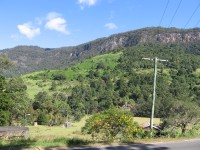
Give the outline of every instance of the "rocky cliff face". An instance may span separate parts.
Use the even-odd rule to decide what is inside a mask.
[[[155,40],[156,40],[162,43],[168,43],[183,42],[194,42],[200,40],[200,32],[191,32],[187,33],[183,33],[185,34],[181,33],[183,34],[179,33],[173,33],[163,34],[159,34],[155,36]]]
[[[65,47],[54,49],[46,48],[42,48],[35,46],[20,46],[10,49],[4,50],[0,53],[7,53],[10,59],[16,64],[14,69],[10,70],[10,75],[17,75],[35,71],[46,69],[54,69],[59,68],[66,67],[78,60],[86,58],[90,56],[93,56],[107,52],[117,49],[135,46],[140,43],[161,43],[165,44],[169,43],[190,42],[200,41],[200,28],[185,30],[181,29],[169,28],[171,29],[163,28],[145,28],[141,29],[127,32],[124,33],[116,34],[106,38],[102,38],[86,43],[77,46],[71,47]]]
[[[98,43],[101,41],[100,44],[97,46],[94,45],[96,44],[92,42],[90,42],[90,45],[87,50],[95,50],[101,52],[109,51],[115,49],[126,47],[130,47],[140,43],[153,43],[157,42],[165,44],[170,43],[185,42],[183,43],[190,42],[200,41],[200,29],[181,30],[179,29],[166,29],[159,31],[159,29],[155,28],[145,28],[147,29],[142,29],[119,34],[113,35],[107,38],[102,39],[95,43]],[[88,45],[88,43],[85,44]]]
[[[149,34],[148,31],[144,31],[146,32],[140,32],[142,33],[138,36],[139,35],[135,35],[135,37],[134,41],[132,41],[130,40],[134,38],[133,37],[124,35],[113,36],[106,40],[108,41],[105,42],[110,43],[103,46],[108,47],[108,49],[114,49],[120,47],[124,47],[127,45],[133,46],[140,43],[145,43],[150,42],[152,43],[157,42],[165,44],[170,43],[174,43],[181,42],[185,43],[190,42],[200,41],[200,31],[195,31],[197,32],[192,31],[177,33],[178,32],[163,33],[159,33]],[[131,41],[130,43],[127,42]],[[129,44],[133,43],[132,44],[132,45]]]

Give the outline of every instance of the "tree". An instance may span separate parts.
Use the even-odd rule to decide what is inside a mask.
[[[0,122],[0,126],[10,125],[11,124],[10,120],[10,116],[11,114],[10,109],[12,109],[14,107],[13,102],[9,94],[7,93],[6,92],[6,84],[7,84],[5,79],[4,77],[0,75],[0,119],[1,117]]]
[[[8,110],[14,106],[13,103],[13,102],[8,93],[6,93],[6,86],[7,84],[5,79],[1,74],[0,76],[0,126],[3,125],[9,125],[10,123],[10,111]],[[12,66],[14,64],[8,59],[7,55],[5,55],[3,54],[0,58],[0,69],[1,71],[8,68]]]
[[[35,100],[33,104],[33,109],[38,112],[39,116],[36,116],[36,120],[40,122],[42,123],[40,124],[47,124],[52,126],[55,125],[59,125],[63,123],[68,115],[71,115],[71,111],[70,107],[68,103],[67,96],[62,93],[54,93],[53,96],[51,96],[46,92],[40,92],[35,96]]]
[[[70,96],[68,101],[69,103],[69,105],[72,111],[72,114],[75,120],[80,120],[85,114],[85,102],[83,89],[85,88],[77,86],[75,87],[74,87],[72,91],[72,95]]]
[[[106,69],[106,66],[103,62],[99,62],[96,67],[97,71],[99,69]]]
[[[6,69],[13,66],[14,65],[13,62],[11,62],[6,54],[3,54],[0,58],[0,69]]]
[[[185,133],[188,126],[189,125],[193,125],[197,124],[200,120],[200,108],[197,104],[193,102],[184,101],[178,100],[180,101],[175,101],[171,104],[171,108],[170,108],[168,117],[166,118],[164,118],[162,126],[165,128],[166,127],[170,127],[181,128],[182,135],[183,134]]]
[[[13,78],[9,80],[7,85],[6,86],[6,91],[9,93],[16,93],[19,92],[17,93],[24,92],[27,90],[27,87],[24,82],[21,78],[17,77],[18,78]]]
[[[10,108],[14,107],[13,102],[8,95],[4,93],[0,93],[0,126],[6,126],[11,124],[10,119],[11,119],[10,116],[11,114],[9,110],[10,110]]]
[[[52,74],[53,80],[66,80],[66,79],[65,75],[61,74],[54,74],[53,75]]]
[[[11,124],[12,124],[17,121],[17,122],[22,123],[24,119],[24,114],[27,113],[29,106],[31,106],[29,98],[28,98],[26,93],[27,87],[24,82],[21,78],[13,78],[9,80],[6,85],[6,91],[5,91],[9,96],[12,100],[13,106],[15,107],[11,107],[9,108],[10,116],[10,120]]]
[[[49,116],[45,113],[44,112],[40,112],[38,116],[37,121],[39,125],[48,125],[49,121]]]
[[[51,86],[49,89],[50,90],[55,91],[57,86],[57,85],[55,81],[52,81]]]
[[[120,97],[122,97],[122,98],[128,95],[128,86],[124,78],[120,78],[116,83],[116,90],[120,91],[119,92]]]
[[[11,125],[15,122],[22,123],[24,117],[24,113],[27,113],[28,105],[29,101],[26,94],[26,90],[27,88],[22,79],[18,78],[14,78],[9,80],[10,81],[6,81],[4,77],[1,76],[0,79],[0,103],[1,119],[2,122],[0,124],[3,125]]]

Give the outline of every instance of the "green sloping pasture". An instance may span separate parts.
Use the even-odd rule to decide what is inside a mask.
[[[70,94],[70,90],[71,88],[78,84],[78,83],[77,79],[80,75],[84,77],[88,74],[90,70],[96,67],[98,63],[103,63],[108,67],[113,68],[118,64],[118,60],[120,56],[122,53],[118,53],[114,54],[110,53],[110,54],[99,55],[89,59],[87,59],[75,65],[65,69],[66,70],[46,70],[32,73],[24,75],[22,77],[25,82],[27,86],[27,91],[29,98],[34,99],[34,97],[38,92],[45,91],[51,93],[55,92],[55,91],[51,91],[49,90],[53,81],[53,76],[57,75],[61,75],[65,77],[67,79],[66,80],[61,82],[57,81],[54,81],[58,84],[57,85],[56,91],[58,91],[64,90],[69,92],[69,93],[66,94]],[[66,90],[66,89],[70,89],[68,90]]]

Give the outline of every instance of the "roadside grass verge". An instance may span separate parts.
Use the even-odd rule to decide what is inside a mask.
[[[17,150],[34,149],[38,148],[43,150],[44,149],[58,148],[59,147],[64,148],[69,147],[86,146],[103,145],[108,143],[99,143],[93,140],[91,136],[89,135],[84,135],[81,133],[81,129],[84,125],[86,119],[90,116],[86,116],[79,122],[73,123],[73,126],[69,128],[64,128],[60,126],[55,126],[51,127],[47,126],[28,126],[29,128],[29,133],[30,135],[28,139],[18,139],[0,140],[0,150]],[[127,143],[146,143],[165,142],[183,140],[187,139],[198,138],[200,137],[200,135],[189,135],[173,138],[163,136],[155,138],[147,138],[143,139],[135,138],[134,141],[126,142]],[[134,121],[135,121],[140,125],[144,123],[145,122],[149,122],[149,118],[139,117],[134,117]],[[158,118],[154,118],[154,122],[155,124],[159,124],[160,123],[160,119]],[[198,129],[197,133],[199,131],[199,127]]]
[[[18,139],[13,140],[1,141],[0,144],[0,150],[17,150],[17,149],[21,150],[26,149],[30,149],[40,147],[47,149],[45,148],[62,147],[70,147],[79,146],[83,146],[95,143],[93,141],[79,138],[55,138],[57,139],[49,140],[44,140],[26,139],[16,140]]]
[[[60,126],[55,126],[49,127],[51,126],[44,126],[40,125],[36,126],[28,126],[29,128],[29,139],[18,139],[4,140],[0,142],[0,150],[5,149],[11,147],[14,149],[37,147],[46,147],[44,148],[51,147],[65,147],[78,146],[91,145],[95,144],[95,141],[93,141],[90,135],[84,135],[81,133],[81,129],[85,124],[86,119],[90,117],[89,116],[85,116],[82,120],[78,122],[72,123],[73,126],[68,128],[64,128]],[[138,124],[141,124],[145,122],[149,122],[149,118],[139,117],[134,117],[134,121],[138,122]],[[154,120],[155,122],[159,123],[160,119],[158,118]],[[102,144],[104,143],[99,143]]]

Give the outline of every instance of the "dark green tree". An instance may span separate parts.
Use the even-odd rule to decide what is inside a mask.
[[[165,127],[173,127],[180,128],[183,135],[186,132],[187,128],[189,125],[192,126],[200,122],[200,107],[195,103],[190,101],[186,101],[178,100],[179,101],[174,101],[171,105],[170,109],[165,111],[169,111],[169,115],[165,118],[164,117],[162,126]]]
[[[8,93],[7,91],[6,93],[6,86],[7,84],[5,79],[1,74],[0,76],[0,126],[10,125],[11,123],[11,116],[10,116],[11,114],[10,109],[14,107],[14,105],[13,101]],[[0,58],[0,71],[1,71],[10,67],[14,65],[13,64],[8,58],[7,55],[2,55]]]
[[[14,105],[14,107],[10,107],[10,120],[11,124],[14,124],[14,122],[23,123],[24,117],[25,114],[29,112],[27,112],[28,109],[31,105],[30,99],[28,97],[26,93],[27,87],[24,82],[21,78],[13,78],[9,80],[6,86],[6,91],[5,91],[9,96],[12,100]]]

